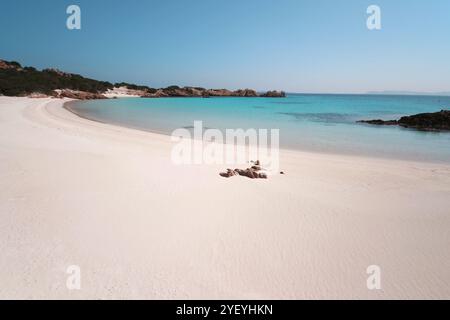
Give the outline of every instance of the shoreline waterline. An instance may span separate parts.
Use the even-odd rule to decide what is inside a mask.
[[[378,146],[378,150],[374,151],[370,150],[370,145],[360,145],[356,148],[352,148],[351,144],[347,145],[343,148],[328,143],[331,147],[326,147],[318,146],[316,142],[324,139],[323,133],[319,138],[314,137],[314,133],[312,129],[309,133],[311,143],[303,143],[299,145],[295,145],[283,143],[280,144],[279,150],[311,152],[322,154],[338,155],[386,159],[423,162],[429,163],[444,164],[450,163],[450,156],[437,154],[433,155],[420,150],[416,151],[412,148],[407,152],[400,151],[404,145],[397,146],[399,150],[385,151]],[[152,128],[148,126],[136,125],[116,119],[94,116],[80,110],[75,107],[81,103],[89,105],[92,101],[84,101],[74,100],[65,104],[65,108],[78,116],[89,120],[133,129],[167,136],[171,136],[172,132],[178,128],[173,128],[173,130],[167,130]],[[434,132],[417,132],[416,130],[404,128],[387,128],[398,135],[423,136],[441,135],[450,142],[450,133]],[[351,125],[357,129],[371,131],[371,135],[376,135],[378,130],[382,135],[386,133],[385,128],[376,127],[364,124],[357,124],[356,121]],[[127,103],[137,101],[132,98],[128,98],[108,99],[106,103],[112,102],[116,103],[121,100]],[[235,100],[239,98],[217,98],[218,100],[231,99]],[[161,98],[162,99],[149,99],[152,100],[168,100],[172,98]],[[193,122],[189,127],[181,126],[180,128],[191,129]],[[244,126],[229,129],[236,129],[241,128],[247,130]],[[284,130],[279,130],[282,137]],[[184,98],[184,99],[194,100],[196,98]],[[275,99],[269,98],[269,103]],[[173,98],[182,101],[182,98]],[[344,135],[342,141],[347,139]],[[363,98],[366,95],[358,95]],[[224,129],[218,128],[224,133]],[[388,137],[386,142],[390,142]],[[380,145],[380,140],[376,142]],[[350,95],[341,95],[345,97]],[[289,103],[283,101],[280,103]],[[216,98],[205,99],[211,100]],[[423,97],[429,98],[427,95]],[[205,125],[204,129],[208,128]]]

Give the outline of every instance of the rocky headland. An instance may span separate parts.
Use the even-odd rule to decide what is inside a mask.
[[[211,97],[286,97],[285,93],[281,91],[271,91],[267,93],[259,94],[255,90],[251,89],[241,89],[233,91],[226,89],[209,89],[197,87],[184,87],[172,86],[167,88],[148,90],[144,90],[141,94],[141,98],[150,98],[173,97],[202,97],[206,98]]]
[[[0,60],[0,95],[11,96],[50,97],[79,99],[82,100],[124,97],[159,98],[170,97],[274,97],[286,97],[284,91],[269,91],[265,93],[259,93],[252,89],[241,89],[233,91],[226,89],[209,89],[198,87],[187,87],[171,86],[164,88],[152,88],[147,86],[131,84],[122,82],[113,84],[109,82],[96,80],[83,77],[80,75],[69,73],[56,69],[50,68],[40,71],[32,67],[23,67],[17,62],[11,62]]]

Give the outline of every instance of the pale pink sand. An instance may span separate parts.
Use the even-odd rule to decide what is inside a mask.
[[[225,166],[174,166],[170,160],[172,144],[169,137],[94,122],[80,118],[62,108],[62,100],[0,97],[0,298],[90,298],[190,298],[265,298],[284,299],[311,298],[450,298],[450,165],[285,151],[281,151],[281,168],[287,174],[256,181],[240,177],[225,179],[217,175]],[[380,265],[382,273],[382,291],[369,291],[366,286],[366,268],[373,264]],[[69,291],[66,287],[66,267],[78,264],[81,268],[81,290]]]

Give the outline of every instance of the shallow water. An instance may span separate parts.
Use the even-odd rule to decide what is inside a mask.
[[[153,99],[135,98],[81,101],[71,103],[71,110],[83,117],[113,124],[170,134],[176,128],[192,128],[194,121],[203,121],[203,128],[232,129],[280,129],[280,146],[285,148],[324,152],[364,155],[381,157],[450,163],[450,133],[423,132],[397,127],[381,127],[355,123],[359,119],[397,119],[402,116],[426,112],[434,112],[444,109],[450,109],[450,97],[426,96],[346,95],[313,95],[291,94],[284,98],[167,98]]]

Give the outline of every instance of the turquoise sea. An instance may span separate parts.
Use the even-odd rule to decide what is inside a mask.
[[[355,123],[359,119],[397,119],[402,116],[426,112],[434,112],[444,109],[450,109],[450,97],[438,96],[353,95],[290,94],[285,98],[164,98],[156,99],[134,98],[82,101],[71,102],[70,109],[79,115],[90,119],[139,129],[170,134],[175,128],[191,128],[196,120],[203,120],[203,127],[221,129],[280,129],[280,146],[284,148],[323,152],[350,154],[450,163],[450,133],[424,132],[396,127],[381,127]]]

